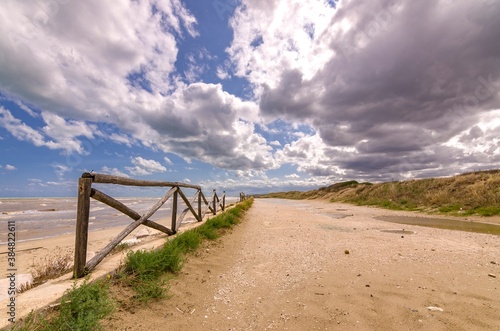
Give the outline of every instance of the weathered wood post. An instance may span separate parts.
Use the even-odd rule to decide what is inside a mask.
[[[174,233],[178,232],[177,231],[176,223],[177,219],[178,198],[178,191],[176,190],[173,196],[172,209],[172,219],[171,228]]]
[[[225,191],[223,191],[222,200],[222,211],[226,210],[225,209],[225,201],[226,195]]]
[[[200,223],[203,219],[201,207],[202,205],[202,194],[201,190],[202,189],[198,190],[198,209],[199,221]]]
[[[74,277],[77,278],[83,277],[85,273],[85,268],[87,251],[88,233],[88,229],[90,206],[90,201],[92,178],[79,178],[78,193],[76,229],[75,246],[74,265],[73,269]]]
[[[212,202],[212,206],[214,214],[215,216],[217,212],[217,202],[216,200],[217,196],[216,191],[217,190],[213,189]]]

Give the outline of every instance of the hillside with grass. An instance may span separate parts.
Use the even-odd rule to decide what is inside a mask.
[[[372,205],[391,209],[408,210],[417,210],[431,212],[445,213],[455,215],[472,215],[491,216],[500,214],[500,170],[489,170],[462,174],[451,177],[422,179],[405,181],[399,181],[371,184],[373,183],[360,183],[354,180],[338,183],[315,190],[303,192],[296,191],[271,193],[259,197],[298,199],[327,199],[333,202],[346,202],[361,205]]]

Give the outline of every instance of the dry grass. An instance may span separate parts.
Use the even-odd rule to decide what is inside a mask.
[[[374,205],[392,209],[421,210],[454,214],[459,215],[468,215],[475,214],[485,216],[490,216],[500,214],[500,170],[490,170],[463,174],[445,178],[437,178],[390,182],[374,184],[351,181],[336,184],[316,190],[304,192],[285,192],[269,194],[265,197],[276,197],[294,199],[313,199],[317,198],[328,199],[332,201],[342,201],[365,205]]]
[[[71,271],[73,267],[73,251],[69,249],[56,248],[56,249],[45,256],[45,257],[35,260],[32,267],[33,271],[33,277],[34,279],[33,286],[36,286],[42,284],[48,280],[56,278],[61,276]]]

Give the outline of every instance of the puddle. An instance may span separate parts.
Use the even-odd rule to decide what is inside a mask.
[[[470,221],[465,221],[446,219],[439,218],[417,217],[393,216],[380,216],[375,218],[375,219],[388,222],[402,224],[414,225],[445,229],[480,233],[491,234],[500,236],[500,225],[485,223]]]
[[[351,232],[354,231],[350,228],[343,227],[332,225],[330,225],[322,224],[318,226],[323,229],[328,230],[340,232]]]
[[[347,214],[333,213],[321,213],[321,215],[323,215],[336,219],[340,219],[345,218],[349,216],[352,216]]]
[[[414,231],[406,230],[402,229],[404,230],[381,230],[379,231],[389,233],[402,234],[412,234],[416,233]]]

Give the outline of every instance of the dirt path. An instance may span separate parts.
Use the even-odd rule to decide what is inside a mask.
[[[190,256],[180,275],[171,282],[170,299],[152,303],[132,311],[120,309],[103,323],[106,330],[402,330],[500,330],[500,238],[496,236],[394,224],[373,220],[374,215],[411,215],[407,213],[315,201],[297,201],[257,199],[242,223],[230,233],[195,256]],[[414,234],[386,232],[380,230],[403,230]],[[432,311],[427,307],[436,307],[444,311]],[[350,215],[337,220],[337,214]]]

